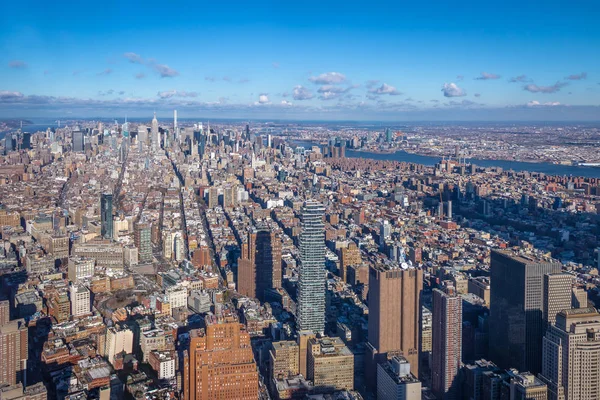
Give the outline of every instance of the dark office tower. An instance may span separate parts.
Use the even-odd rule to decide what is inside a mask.
[[[24,319],[6,322],[0,326],[0,387],[4,384],[13,385],[20,382],[26,385],[26,378],[28,351],[28,331]]]
[[[458,375],[461,365],[462,337],[462,299],[457,293],[451,282],[446,282],[443,290],[437,289],[433,290],[432,361],[432,390],[438,399],[451,400],[460,400],[460,393]]]
[[[282,276],[281,265],[281,242],[274,232],[270,231],[267,227],[260,227],[257,232],[256,237],[256,283],[257,299],[264,301],[266,291],[273,288],[280,288]]]
[[[544,275],[561,271],[561,264],[548,258],[541,258],[530,252],[511,250],[494,251],[491,254],[491,293],[490,298],[489,341],[490,356],[492,361],[502,368],[513,368],[534,373],[540,372],[541,367],[542,339],[545,329],[543,317],[544,296],[543,283]]]
[[[22,142],[21,149],[30,149],[31,147],[31,133],[27,132],[24,132],[22,135]]]
[[[325,316],[326,277],[325,272],[325,232],[323,220],[325,209],[321,204],[313,200],[306,200],[301,212],[302,230],[300,236],[300,261],[298,287],[298,305],[297,320],[298,330],[319,333],[324,332]]]
[[[419,363],[420,333],[421,295],[423,284],[423,270],[416,268],[403,268],[387,265],[375,265],[369,269],[369,286],[368,303],[369,307],[368,330],[368,342],[365,356],[366,362],[366,377],[369,385],[376,383],[375,372],[377,368],[376,364],[396,355],[404,356],[411,364],[411,372],[418,377]]]
[[[245,128],[245,135],[246,140],[251,141],[252,141],[249,125],[248,123]]]
[[[148,263],[152,262],[152,256],[151,233],[151,225],[148,223],[137,223],[135,227],[134,234],[134,241],[135,245],[138,250],[138,259],[139,263]]]
[[[72,151],[77,152],[83,152],[84,150],[84,137],[83,132],[80,131],[80,130],[76,130],[72,132]]]
[[[103,193],[101,196],[101,234],[103,238],[109,239],[113,239],[113,195],[110,193]]]

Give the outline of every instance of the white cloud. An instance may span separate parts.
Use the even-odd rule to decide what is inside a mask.
[[[393,86],[383,83],[380,87],[374,88],[369,89],[368,92],[373,94],[380,95],[399,95],[403,94],[399,91]]]
[[[293,99],[296,100],[308,100],[313,98],[314,96],[309,90],[301,85],[297,85],[293,90]]]
[[[562,104],[559,102],[551,102],[541,103],[538,101],[534,100],[529,102],[526,104],[528,107],[533,107],[548,106],[550,107],[555,106],[559,106]]]
[[[560,89],[568,84],[564,82],[557,82],[553,85],[549,86],[539,86],[535,84],[529,84],[524,86],[523,89],[530,92],[535,93],[554,93],[560,90]]]
[[[198,96],[198,92],[189,92],[185,91],[169,90],[171,91],[166,91],[158,92],[157,96],[162,99],[166,99],[174,97],[190,97],[194,98]]]
[[[342,83],[346,81],[346,76],[338,72],[327,72],[315,77],[315,76],[310,77],[309,80],[314,83],[323,85],[332,84],[337,84]]]
[[[281,105],[286,106],[292,106],[292,103],[286,100],[282,100],[281,103]]]
[[[585,72],[583,72],[579,74],[575,74],[567,76],[565,79],[572,80],[583,80],[587,79],[587,73]]]
[[[480,76],[475,78],[477,80],[492,80],[499,79],[501,76],[497,74],[485,72],[481,72]]]
[[[265,94],[261,94],[259,97],[259,103],[261,104],[265,104],[269,103],[269,100],[267,95]]]
[[[463,89],[459,87],[454,83],[444,83],[444,84],[441,90],[443,93],[445,97],[459,97],[466,96],[466,91]]]

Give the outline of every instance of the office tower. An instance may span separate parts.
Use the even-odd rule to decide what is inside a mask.
[[[268,227],[264,226],[258,228],[256,235],[256,293],[259,300],[264,301],[266,291],[275,288],[281,288],[282,273],[281,266],[281,242],[274,231],[270,231]]]
[[[548,389],[546,384],[532,374],[527,372],[516,374],[510,379],[510,400],[548,400]]]
[[[398,356],[394,356],[389,360],[377,365],[377,400],[421,400],[421,383],[411,372],[410,364],[404,357]]]
[[[152,254],[151,233],[151,225],[148,223],[136,223],[134,231],[134,243],[138,250],[138,259],[139,263],[148,263],[152,262],[153,258]]]
[[[513,250],[493,250],[491,254],[491,295],[490,299],[489,338],[490,358],[501,368],[513,368],[534,373],[540,372],[541,366],[541,344],[545,327],[543,319],[543,306],[544,302],[543,279],[544,274],[561,272],[561,264],[545,257],[541,258],[532,253],[520,252]]]
[[[254,359],[249,335],[246,331],[244,325],[240,324],[236,316],[229,314],[209,315],[205,317],[205,328],[194,330],[190,333],[190,339],[189,350],[184,351],[184,400],[206,400],[210,399],[233,400],[254,400],[259,398],[258,387],[258,372]]]
[[[174,131],[175,135],[177,134],[177,130],[178,126],[177,121],[177,110],[174,110],[174,122],[173,127],[174,125]]]
[[[392,133],[390,129],[388,128],[386,128],[385,133],[385,138],[388,143],[392,142]]]
[[[555,324],[557,314],[563,310],[572,308],[572,287],[574,279],[572,275],[564,273],[553,273],[544,275],[543,280],[544,288],[543,318],[547,328]]]
[[[423,270],[411,267],[403,269],[393,265],[375,265],[370,268],[369,283],[369,297],[368,340],[366,354],[365,353],[367,384],[375,384],[376,363],[384,361],[394,355],[400,355],[407,359],[414,375],[418,376],[419,367],[421,296],[423,285]]]
[[[89,258],[77,256],[73,256],[68,258],[68,277],[70,282],[77,283],[82,280],[88,279],[94,276],[95,261],[93,258]]]
[[[152,151],[155,152],[160,148],[160,142],[159,144],[160,137],[158,123],[155,112],[154,115],[151,125],[151,133],[152,147]]]
[[[313,200],[307,200],[304,204],[301,213],[302,230],[300,234],[300,260],[298,286],[297,326],[299,331],[310,331],[316,333],[324,333],[325,317],[325,293],[326,289],[325,260],[325,236],[323,220],[325,209],[321,204]]]
[[[543,356],[542,370],[540,377],[548,386],[548,400],[567,400],[596,399],[600,398],[600,314],[593,308],[578,309],[564,310],[557,315],[555,324],[549,328],[543,341]]]
[[[380,228],[380,244],[381,246],[385,245],[385,243],[391,236],[391,226],[388,220],[385,220],[381,223]]]
[[[458,375],[461,363],[462,339],[462,299],[450,282],[446,282],[442,290],[438,289],[433,290],[432,358],[432,390],[438,399],[459,400],[461,395],[458,380]]]
[[[348,267],[353,266],[357,266],[362,264],[362,258],[360,250],[353,241],[347,247],[340,250],[340,277],[344,282],[348,282]]]
[[[71,313],[73,317],[77,317],[86,315],[90,314],[91,308],[90,296],[90,292],[88,288],[81,284],[74,284],[70,286],[70,291]]]
[[[18,382],[26,384],[26,379],[28,352],[28,331],[23,319],[8,321],[0,325],[0,387],[4,384],[14,385]]]
[[[271,348],[269,352],[269,356],[270,360],[269,365],[269,373],[268,377],[270,386],[277,380],[286,379],[297,375],[300,373],[299,364],[299,347],[297,343],[293,341],[280,341],[271,343]]]
[[[82,133],[79,129],[72,131],[72,151],[76,152],[80,152],[84,151],[84,138],[83,131]]]
[[[112,193],[103,193],[101,196],[101,235],[106,239],[113,239],[113,197]]]
[[[354,355],[345,345],[343,341],[337,337],[311,338],[308,343],[308,357],[307,378],[313,381],[315,391],[346,390],[354,390]]]
[[[447,202],[447,219],[450,220],[452,219],[452,202],[453,201],[449,200]]]

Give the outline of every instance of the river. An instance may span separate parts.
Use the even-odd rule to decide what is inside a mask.
[[[536,172],[543,173],[548,175],[571,176],[577,176],[593,178],[600,178],[600,168],[596,167],[574,166],[567,166],[543,162],[539,163],[502,160],[494,160],[468,159],[468,162],[483,167],[499,167],[505,170]],[[402,150],[392,153],[373,153],[353,150],[346,148],[346,156],[352,158],[365,158],[377,160],[387,160],[420,164],[428,166],[432,166],[439,162],[441,158],[408,153]],[[306,141],[292,141],[292,145],[310,148],[314,142]]]

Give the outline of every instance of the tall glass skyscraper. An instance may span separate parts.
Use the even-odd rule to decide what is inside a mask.
[[[101,196],[101,234],[103,238],[109,239],[113,239],[113,195],[110,193],[103,193]]]
[[[313,200],[307,200],[304,205],[301,213],[302,229],[300,236],[300,256],[298,306],[297,321],[298,331],[310,331],[314,333],[324,333],[325,317],[325,293],[326,289],[325,262],[325,235],[323,218],[325,211],[324,206]]]

